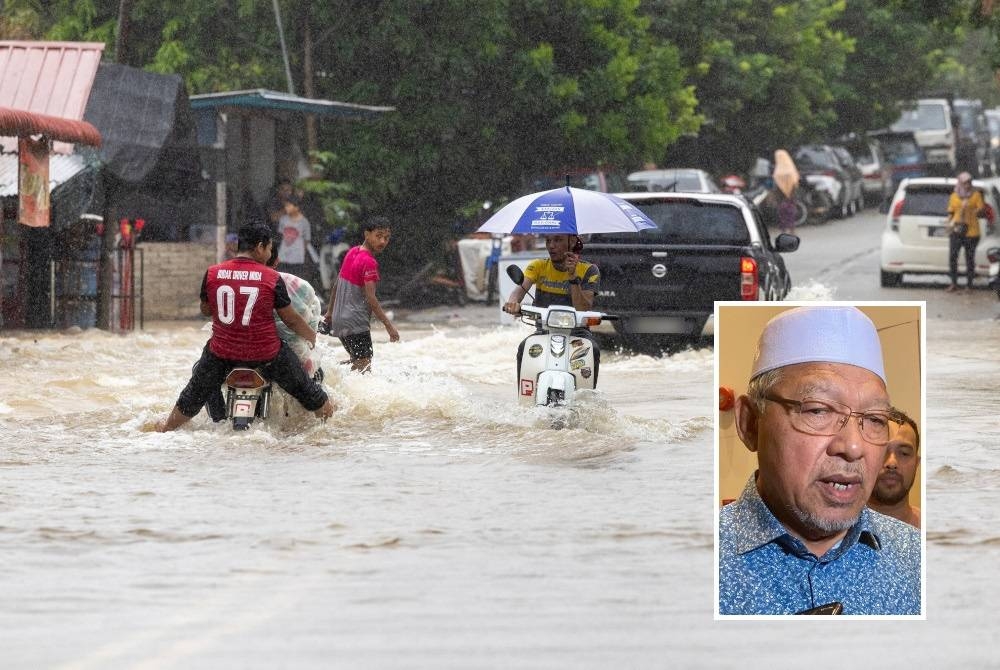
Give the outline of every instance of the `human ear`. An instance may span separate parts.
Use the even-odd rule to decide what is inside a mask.
[[[739,397],[736,401],[734,409],[735,415],[735,423],[738,435],[749,451],[753,452],[757,452],[758,422],[758,417],[756,404],[745,394]]]

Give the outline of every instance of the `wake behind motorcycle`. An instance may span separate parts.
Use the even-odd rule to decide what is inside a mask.
[[[594,311],[578,311],[569,306],[536,307],[524,304],[521,308],[521,320],[535,326],[536,331],[522,342],[518,364],[518,402],[528,406],[547,407],[557,410],[572,410],[578,391],[595,389],[599,369],[600,353],[596,343],[580,331],[585,328],[598,325],[604,320],[618,320],[617,316]],[[517,265],[507,267],[508,276],[519,286],[524,280],[523,272]],[[556,416],[554,423],[555,427],[564,427],[566,417]]]

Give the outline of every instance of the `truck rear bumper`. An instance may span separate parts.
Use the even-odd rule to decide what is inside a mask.
[[[619,321],[615,322],[614,330],[625,335],[664,335],[698,337],[706,337],[714,335],[714,314],[675,314],[667,315],[659,314],[657,315],[634,315],[630,316],[622,315]],[[597,332],[611,332],[610,324],[605,323],[593,330]]]

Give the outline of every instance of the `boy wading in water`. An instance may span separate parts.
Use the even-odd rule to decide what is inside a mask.
[[[400,341],[399,333],[382,308],[376,296],[376,285],[380,279],[378,263],[375,257],[383,251],[390,241],[391,231],[389,221],[383,217],[375,217],[364,225],[364,242],[348,251],[342,263],[338,279],[332,288],[329,305],[320,324],[320,331],[337,337],[349,355],[353,370],[364,372],[370,371],[373,349],[370,327],[370,321],[373,314],[385,327],[391,342]]]

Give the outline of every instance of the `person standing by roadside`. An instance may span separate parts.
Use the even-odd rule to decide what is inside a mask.
[[[312,246],[311,224],[301,211],[301,199],[294,193],[287,196],[284,201],[284,213],[279,220],[277,230],[282,240],[278,260],[278,270],[301,277],[307,277],[307,253],[314,264],[318,264],[318,254]]]
[[[985,204],[981,193],[973,187],[972,176],[968,171],[958,174],[956,187],[950,196],[948,205],[949,225],[949,273],[951,282],[946,291],[953,292],[958,289],[957,280],[958,255],[960,250],[964,250],[967,280],[965,291],[970,291],[975,277],[975,251],[980,239],[979,217],[985,215]]]
[[[902,423],[891,423],[891,437],[887,446],[885,459],[868,504],[874,510],[920,528],[921,518],[920,508],[909,504],[909,493],[914,483],[920,461],[919,450],[919,432],[916,422],[902,411],[896,411]]]
[[[391,227],[387,218],[375,217],[364,223],[364,241],[361,245],[351,248],[344,257],[337,282],[332,287],[330,301],[320,325],[320,332],[338,337],[349,355],[353,370],[364,373],[370,370],[373,348],[370,327],[370,321],[373,314],[385,327],[391,343],[399,341],[399,333],[381,306],[376,295],[376,285],[380,280],[379,267],[375,256],[381,253],[389,243],[391,235]]]
[[[779,227],[782,233],[794,234],[796,222],[799,216],[799,212],[794,195],[791,197],[784,197],[778,207],[778,219]]]

